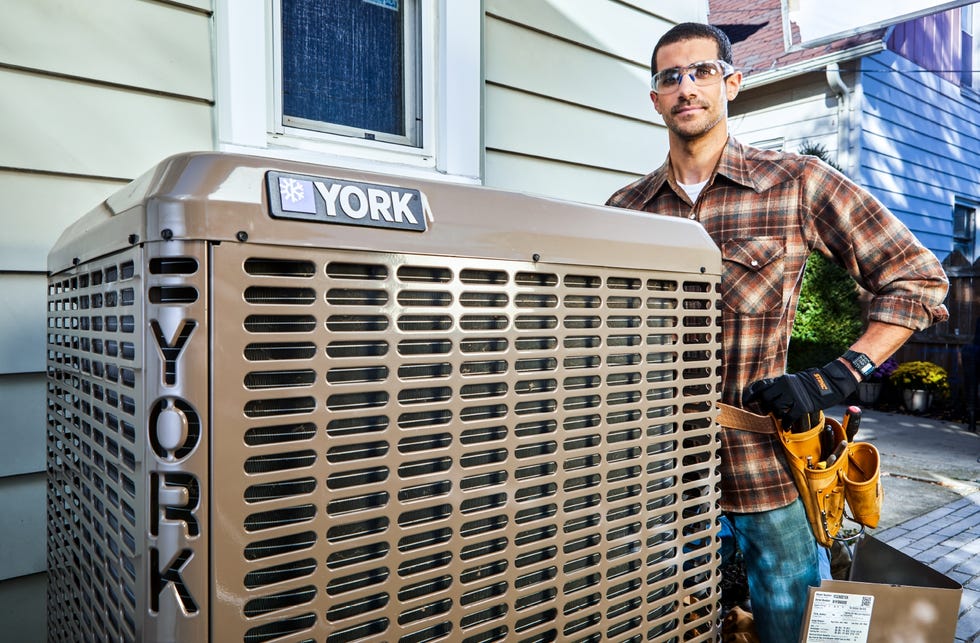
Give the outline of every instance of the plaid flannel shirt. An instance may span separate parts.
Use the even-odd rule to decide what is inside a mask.
[[[741,407],[742,392],[751,381],[783,374],[806,258],[813,251],[835,258],[871,295],[870,319],[919,330],[949,316],[943,304],[949,282],[936,256],[921,245],[908,229],[870,194],[815,157],[762,150],[743,145],[730,137],[714,173],[693,205],[672,176],[669,163],[611,195],[607,205],[698,220],[722,251],[722,402]],[[755,512],[786,506],[798,496],[776,437],[725,428],[721,443],[721,508],[730,512]]]

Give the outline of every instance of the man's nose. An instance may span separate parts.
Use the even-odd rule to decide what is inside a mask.
[[[678,80],[678,87],[682,89],[685,79],[689,79],[691,84],[694,85],[696,84],[695,77],[695,73],[692,71],[688,71],[690,72],[681,73]]]

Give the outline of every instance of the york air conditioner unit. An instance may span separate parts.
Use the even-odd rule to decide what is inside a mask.
[[[121,190],[65,231],[50,253],[47,327],[48,625],[51,641],[297,642],[713,641],[717,618],[717,384],[719,252],[699,226],[688,221],[443,183],[242,156],[202,153],[172,157]]]

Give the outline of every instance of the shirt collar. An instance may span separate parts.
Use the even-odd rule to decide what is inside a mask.
[[[759,193],[763,186],[759,185],[750,169],[749,164],[745,157],[745,147],[733,137],[729,137],[715,170],[709,180],[709,184],[713,183],[715,175],[721,175],[733,182],[745,186]],[[670,161],[668,156],[663,165],[649,175],[649,201],[658,194],[665,184],[669,184],[679,192],[670,170]]]
[[[745,157],[745,147],[731,136],[729,136],[714,171],[708,181],[708,185],[714,184],[715,176],[719,174],[732,182],[746,187],[760,193],[765,188],[754,175],[759,173],[751,172],[751,164]],[[640,183],[643,192],[642,205],[647,205],[667,186],[679,196],[684,192],[676,183],[670,169],[670,156],[668,155],[663,164],[645,177]]]
[[[757,192],[762,191],[763,186],[759,185],[754,173],[750,169],[750,164],[746,159],[744,146],[732,137],[729,137],[715,170],[715,173],[723,176],[735,183],[752,189]]]

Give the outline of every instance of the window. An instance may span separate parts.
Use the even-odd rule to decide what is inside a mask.
[[[957,202],[954,206],[953,221],[953,251],[959,251],[971,264],[976,258],[976,206]]]
[[[421,81],[419,71],[420,22],[416,0],[280,0],[280,45],[281,77],[276,90],[281,96],[281,126],[326,132],[359,138],[416,146],[421,146]]]
[[[960,86],[970,88],[976,91],[980,91],[980,72],[976,68],[980,60],[980,40],[976,37],[980,28],[980,12],[975,11],[974,5],[967,5],[960,8],[961,35],[960,62]]]
[[[752,145],[761,149],[776,151],[783,151],[785,146],[785,139],[783,136],[778,138],[773,138],[751,142]]]
[[[482,3],[456,0],[214,0],[216,148],[222,150],[374,171],[436,177],[478,183],[481,175],[481,49]]]

